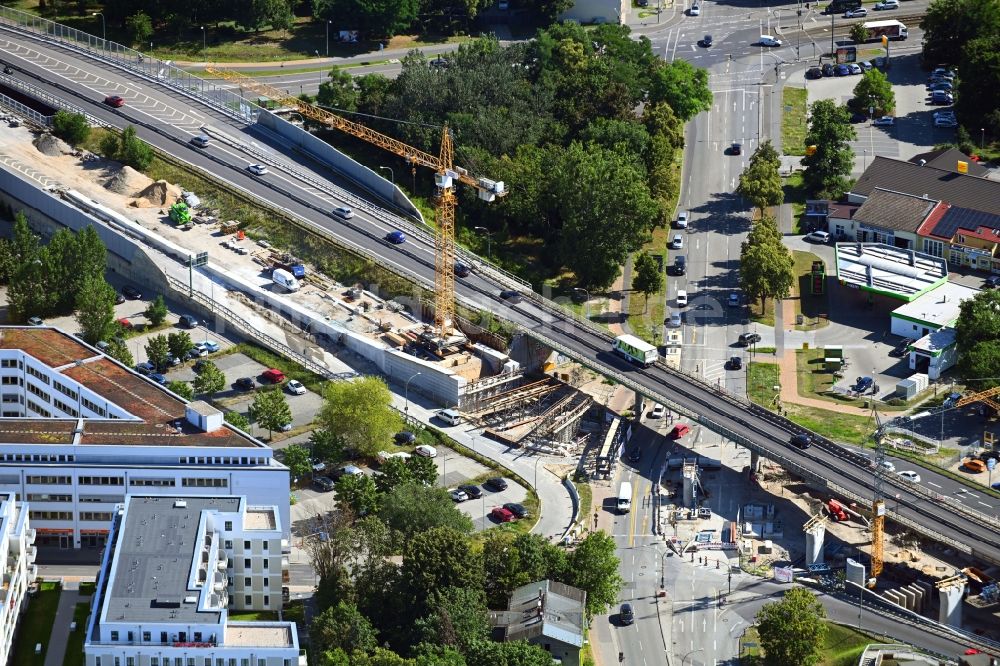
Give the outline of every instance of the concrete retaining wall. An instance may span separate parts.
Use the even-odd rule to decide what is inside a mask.
[[[292,123],[287,121],[268,111],[262,109],[257,118],[257,123],[274,132],[298,149],[354,181],[386,201],[390,202],[405,214],[423,220],[420,212],[397,186],[367,167],[355,161],[316,136]]]

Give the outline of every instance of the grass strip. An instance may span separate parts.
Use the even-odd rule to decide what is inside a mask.
[[[18,639],[15,643],[15,650],[10,662],[11,666],[44,666],[45,658],[50,642],[50,634],[55,621],[61,590],[59,582],[40,581],[37,595],[29,598],[27,609],[19,622]],[[42,648],[40,654],[35,654],[35,644],[41,644]]]
[[[794,156],[805,156],[805,139],[807,127],[806,117],[808,96],[805,88],[785,86],[782,93],[783,108],[782,121],[782,146],[784,154]]]

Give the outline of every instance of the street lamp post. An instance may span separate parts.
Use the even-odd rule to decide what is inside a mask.
[[[981,151],[985,150],[984,149],[985,137],[985,128],[981,128]]]
[[[326,49],[325,49],[327,58],[329,55],[329,29],[331,21],[327,19],[326,24]]]
[[[486,236],[487,240],[488,259],[491,259],[491,254],[492,232],[486,228],[481,226],[477,226],[473,228],[477,232]]]
[[[201,30],[203,38],[203,52],[202,50],[203,59],[206,59],[207,43],[207,35],[205,26],[201,26]]]
[[[684,664],[688,657],[695,653],[699,652],[704,650],[704,648],[697,648],[693,650],[684,655],[682,659],[681,666],[684,666]]]
[[[390,174],[391,180],[392,183],[395,184],[394,175],[394,173],[391,167],[383,166],[378,166],[379,170],[388,170]]]
[[[408,378],[405,383],[404,390],[405,405],[404,409],[404,413],[408,418],[408,386],[410,381],[414,378],[422,374],[421,372],[417,372]]]
[[[93,12],[91,16],[100,16],[102,21],[102,40],[106,41],[106,23],[104,14],[101,12]]]

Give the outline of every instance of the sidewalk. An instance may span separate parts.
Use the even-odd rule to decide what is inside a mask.
[[[799,395],[797,380],[798,372],[796,350],[785,348],[784,343],[785,336],[780,334],[792,332],[785,329],[786,322],[794,322],[794,302],[790,299],[786,299],[781,302],[780,315],[776,310],[776,341],[780,340],[776,354],[778,359],[779,371],[780,397],[782,404],[795,404],[817,408],[839,413],[844,413],[863,416],[871,415],[869,410],[845,404],[831,402]]]
[[[80,603],[85,603],[90,599],[79,595],[79,583],[64,579],[60,595],[57,612],[54,621],[45,655],[44,666],[62,666],[70,633],[70,629],[76,605]],[[84,631],[85,627],[77,627],[76,631]]]
[[[274,70],[314,67],[318,68],[356,64],[375,59],[382,60],[404,57],[413,50],[417,50],[424,54],[431,55],[451,52],[457,50],[460,44],[445,43],[405,48],[376,50],[351,56],[335,57],[318,57],[279,61],[216,63],[223,65],[228,69]],[[174,60],[172,64],[180,68],[197,67],[204,67],[206,60],[200,59],[193,61]]]

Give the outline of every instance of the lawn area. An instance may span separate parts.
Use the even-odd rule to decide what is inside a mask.
[[[878,643],[887,641],[882,637],[875,637],[861,633],[852,628],[843,626],[832,622],[827,622],[827,631],[818,666],[855,666],[866,645],[873,643]],[[755,628],[749,628],[741,639],[740,659],[742,664],[749,665],[761,664],[762,652],[759,645],[759,637]]]
[[[273,622],[278,620],[278,615],[277,611],[258,610],[260,611],[253,611],[231,612],[228,615],[228,621],[235,621],[244,622],[253,621],[258,621]]]
[[[574,481],[574,485],[579,495],[580,501],[580,505],[577,520],[584,525],[588,524],[591,510],[593,503],[593,491],[591,485],[586,482]]]
[[[804,185],[802,171],[796,171],[784,179],[783,190],[785,203],[791,204],[793,213],[792,228],[792,234],[798,234],[803,233],[803,226],[805,221],[804,216],[806,206],[807,194]]]
[[[768,298],[762,311],[759,299],[755,299],[748,304],[748,308],[750,320],[766,326],[775,326],[775,311],[777,300],[772,298]]]
[[[94,594],[96,587],[96,583],[92,581],[84,581],[79,584],[79,594],[82,596],[91,596]]]
[[[782,141],[782,148],[785,155],[801,156],[805,154],[805,139],[807,127],[806,117],[807,107],[807,89],[785,86],[783,90]]]
[[[10,666],[43,666],[49,643],[50,633],[54,623],[60,596],[60,583],[40,581],[38,595],[30,599],[26,612],[19,622],[19,633],[13,656],[10,662]],[[35,645],[42,643],[42,654],[35,655]]]
[[[783,403],[787,418],[804,427],[835,441],[859,445],[863,445],[874,431],[874,423],[870,417],[839,412],[834,409],[823,409],[791,403]]]
[[[748,364],[748,394],[752,401],[767,407],[772,407],[776,395],[781,391],[773,389],[780,384],[779,377],[779,367],[777,363],[764,363],[755,361]]]
[[[78,603],[74,609],[73,619],[76,623],[76,630],[70,632],[67,642],[66,649],[63,660],[63,666],[83,666],[84,662],[84,657],[83,646],[85,637],[87,620],[90,607],[90,603]]]
[[[792,290],[794,300],[795,326],[796,330],[814,330],[829,325],[828,312],[828,296],[825,290],[829,284],[829,278],[825,281],[823,294],[812,294],[812,266],[814,261],[821,261],[820,257],[810,252],[795,250],[792,253],[794,263],[793,270],[796,277]],[[803,324],[797,324],[799,315],[803,316]]]

